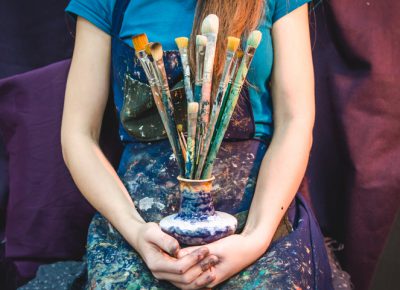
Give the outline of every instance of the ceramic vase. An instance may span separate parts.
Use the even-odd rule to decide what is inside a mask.
[[[212,191],[212,184],[215,177],[205,180],[194,180],[178,177],[181,195],[181,200],[180,209],[178,213],[163,218],[160,222],[160,226],[163,231],[176,238],[181,244],[190,245],[200,245],[209,243],[230,235],[235,232],[237,225],[237,221],[235,217],[227,213],[215,211],[213,202]]]

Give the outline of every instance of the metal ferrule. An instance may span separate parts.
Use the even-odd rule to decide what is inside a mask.
[[[196,69],[195,84],[197,85],[201,85],[202,83],[203,78],[204,62],[205,52],[206,46],[202,45],[198,45],[200,46],[196,46]]]
[[[193,102],[193,93],[191,85],[190,73],[190,69],[188,57],[188,49],[185,47],[179,49],[182,63],[184,78],[184,83],[186,95],[188,102]]]
[[[155,86],[157,85],[156,80],[156,76],[152,63],[149,59],[145,51],[137,51],[136,54],[141,63],[142,66],[148,80],[150,86]]]
[[[227,50],[226,58],[223,71],[221,77],[221,79],[219,85],[218,90],[216,95],[218,96],[219,92],[223,94],[230,79],[230,73],[233,66],[233,60],[235,53],[236,52],[228,51]]]
[[[251,46],[246,46],[246,50],[241,62],[237,73],[240,73],[240,75],[236,75],[235,80],[232,87],[232,90],[239,90],[239,92],[246,78],[248,70],[253,59],[256,50],[257,49]]]

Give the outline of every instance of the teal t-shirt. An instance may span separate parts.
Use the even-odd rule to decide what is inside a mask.
[[[132,46],[131,36],[140,33],[146,33],[150,41],[156,41],[161,43],[164,50],[173,50],[177,49],[174,39],[181,36],[190,36],[197,1],[191,0],[132,0],[128,5],[123,21],[120,36],[128,45]],[[274,56],[271,35],[271,28],[277,20],[311,0],[267,0],[265,16],[258,29],[262,32],[263,37],[254,57],[247,79],[253,86],[249,87],[250,98],[256,127],[256,136],[261,138],[271,136],[273,131],[272,108],[271,96],[269,86]],[[116,0],[71,0],[65,11],[83,17],[108,34],[111,34],[112,14]]]

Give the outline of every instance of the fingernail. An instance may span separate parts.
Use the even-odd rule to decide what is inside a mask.
[[[203,272],[207,271],[210,267],[211,266],[209,261],[205,262],[202,262],[200,265],[201,268]]]
[[[214,265],[218,264],[219,260],[217,258],[214,258],[210,259],[210,263],[209,261],[210,266],[216,266]]]
[[[197,250],[197,259],[198,261],[204,258],[208,253],[208,249],[206,248],[201,248]]]

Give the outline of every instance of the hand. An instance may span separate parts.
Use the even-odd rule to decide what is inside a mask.
[[[210,283],[206,285],[207,288],[211,288],[226,280],[254,262],[265,252],[266,248],[265,243],[261,243],[259,238],[258,240],[256,236],[247,236],[236,234],[221,239],[215,242],[206,245],[209,250],[210,255],[215,255],[220,262],[210,269],[210,275],[215,276],[215,279]],[[196,246],[194,247],[190,247],[179,250],[178,254],[178,258],[182,258],[203,247]],[[191,282],[195,284],[197,280]]]
[[[209,255],[209,251],[207,247],[199,247],[181,258],[177,257],[180,247],[178,241],[174,238],[163,232],[156,223],[143,223],[138,230],[134,247],[141,256],[156,279],[166,280],[178,287],[182,289],[199,289],[212,282],[215,277],[208,271],[210,267],[218,262],[218,258],[213,255]]]

